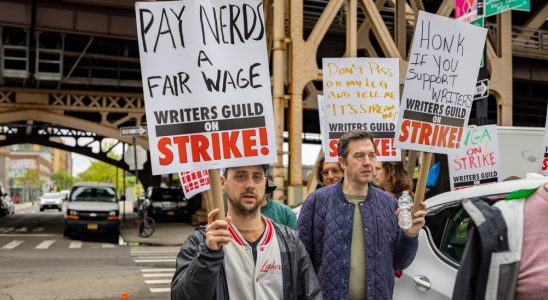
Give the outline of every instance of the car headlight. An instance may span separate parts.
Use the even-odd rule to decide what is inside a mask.
[[[152,202],[151,206],[152,205],[154,207],[161,207],[161,203],[159,202]]]
[[[69,210],[68,214],[71,215],[78,215],[77,211],[75,210]]]
[[[110,211],[109,214],[109,216],[117,216],[118,215],[118,211]]]

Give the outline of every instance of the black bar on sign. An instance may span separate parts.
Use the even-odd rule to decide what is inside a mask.
[[[455,183],[454,185],[455,189],[457,187],[474,186],[477,181],[467,181],[465,182]],[[478,181],[480,182],[478,183],[483,184],[495,182],[498,182],[498,177],[495,177],[493,178],[482,179]]]
[[[395,134],[395,132],[370,132],[373,136],[375,138],[394,138]],[[346,133],[347,132],[329,132],[329,136],[328,134],[330,140],[335,139],[339,139],[342,135]]]
[[[185,135],[199,133],[223,131],[241,129],[265,127],[265,116],[258,116],[255,117],[232,119],[205,121],[185,123],[158,125],[155,126],[156,136],[168,136]],[[210,130],[206,130],[206,123],[210,123],[213,126],[219,126]]]
[[[443,116],[408,110],[404,110],[404,119],[408,119],[437,124],[432,121],[435,116],[439,116],[441,119],[440,125],[452,126],[457,127],[464,127],[464,119],[449,117]]]

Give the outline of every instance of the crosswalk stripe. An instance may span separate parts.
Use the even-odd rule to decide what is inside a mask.
[[[150,288],[150,291],[153,293],[160,293],[171,292],[171,288]]]
[[[179,252],[179,250],[174,251],[168,250],[164,250],[160,251],[131,251],[131,254],[134,255],[143,255],[154,254],[165,253],[163,254],[169,253],[178,254]]]
[[[145,284],[160,284],[171,283],[171,280],[169,279],[160,279],[158,280],[144,280]]]
[[[135,256],[134,259],[173,259],[176,257],[174,256]]]
[[[115,248],[115,245],[113,244],[103,243],[102,246],[102,248]]]
[[[81,248],[82,246],[82,242],[76,241],[74,241],[69,244],[69,249],[74,249]]]
[[[35,249],[48,249],[52,244],[56,242],[55,240],[46,240],[42,242],[37,246],[36,245]]]
[[[2,227],[1,229],[0,227],[0,232],[4,233],[8,233],[14,230],[14,228],[12,227],[7,227],[9,228]]]
[[[23,227],[19,228],[16,230],[14,231],[19,232],[28,232],[28,228],[26,227]]]
[[[162,272],[175,272],[175,268],[159,268],[157,269],[141,269],[141,272],[145,273]]]
[[[49,237],[60,236],[60,234],[29,234],[31,233],[25,234],[24,233],[18,234],[11,233],[8,233],[4,234],[0,234],[0,237]]]
[[[19,240],[14,240],[12,241],[1,248],[3,250],[9,250],[13,249],[23,243],[25,241]]]
[[[177,260],[174,258],[172,259],[147,259],[135,260],[136,263],[146,263],[163,262],[174,262]]]
[[[32,229],[32,232],[40,232],[44,231],[45,228],[43,227],[36,227]]]
[[[143,274],[142,273],[143,277],[147,278],[152,277],[172,277],[173,275],[173,273],[162,273],[160,274]]]

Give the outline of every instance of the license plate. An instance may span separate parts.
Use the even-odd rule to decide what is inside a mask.
[[[167,214],[168,215],[170,216],[175,215],[175,212],[171,211],[168,211]]]
[[[98,225],[96,224],[88,224],[87,227],[88,230],[96,230],[98,229]]]

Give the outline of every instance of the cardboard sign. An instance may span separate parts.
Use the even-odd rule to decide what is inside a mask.
[[[548,107],[547,109],[547,116],[545,126],[544,147],[545,145],[544,149],[543,153],[544,153],[543,157],[543,161],[541,169],[543,175],[548,176]]]
[[[153,175],[177,173],[181,170],[188,171],[271,163],[276,161],[276,151],[269,69],[266,48],[263,3],[259,0],[232,1],[203,1],[137,2],[136,7],[137,30]]]
[[[399,161],[401,156],[400,150],[394,147],[394,137],[399,109],[399,71],[398,59],[394,58],[323,58],[323,88],[324,94],[323,105],[324,121],[322,133],[322,141],[327,141],[327,145],[322,145],[324,149],[326,162],[338,162],[337,147],[338,139],[346,132],[356,129],[369,131],[374,135],[377,148],[377,160],[382,161]]]
[[[455,20],[420,11],[409,57],[409,63],[402,98],[396,133],[396,147],[405,149],[448,154],[459,148],[464,128],[467,124],[472,106],[476,83],[487,30],[479,27]]]
[[[464,131],[464,135],[461,146],[456,153],[449,153],[448,156],[451,190],[456,190],[471,186],[502,181],[500,169],[501,163],[499,153],[497,125],[488,125],[468,128]]]
[[[202,170],[200,171],[188,171],[180,172],[179,175],[180,182],[186,199],[188,199],[199,193],[206,191],[210,189],[210,181],[209,174],[208,170]]]

